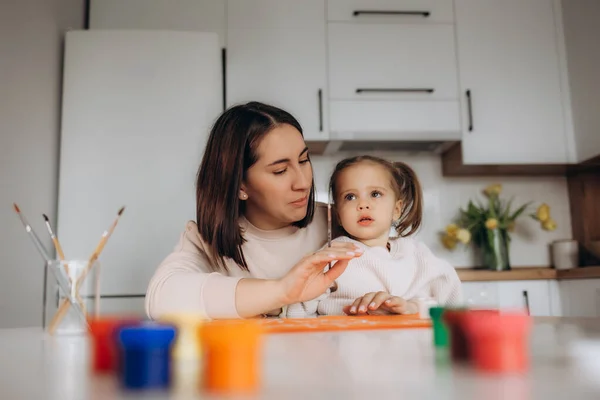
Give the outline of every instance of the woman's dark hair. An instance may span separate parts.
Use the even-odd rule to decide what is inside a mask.
[[[329,189],[333,200],[334,208],[337,201],[338,194],[338,188],[337,181],[342,171],[352,166],[362,163],[371,163],[381,166],[387,170],[390,175],[391,185],[393,189],[397,200],[402,200],[402,209],[400,217],[395,224],[395,229],[399,236],[406,237],[415,233],[421,225],[422,221],[422,212],[423,208],[422,201],[422,191],[420,182],[416,174],[412,168],[406,164],[401,162],[391,162],[381,158],[367,155],[363,155],[344,159],[338,162],[330,178]],[[339,223],[332,224],[338,230],[333,234],[340,235],[345,235],[349,236]],[[337,221],[337,212],[335,213]]]
[[[245,213],[245,202],[239,200],[239,193],[247,171],[258,160],[257,149],[263,138],[273,129],[283,124],[288,124],[294,127],[302,134],[302,129],[298,121],[289,113],[273,106],[257,102],[234,106],[222,113],[212,127],[206,146],[203,158],[198,170],[196,184],[196,220],[199,233],[209,248],[212,268],[216,271],[221,268],[227,270],[225,258],[230,258],[244,270],[249,270],[241,247],[245,241],[239,223],[239,217]],[[315,189],[313,180],[308,200],[307,214],[303,219],[292,224],[300,228],[306,227],[313,219],[315,208]]]

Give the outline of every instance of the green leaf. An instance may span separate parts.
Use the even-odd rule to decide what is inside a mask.
[[[511,221],[513,221],[520,216],[531,203],[532,202],[528,202],[523,205],[512,214],[509,219]]]
[[[501,217],[505,220],[509,217],[512,204],[514,197],[512,197],[507,203],[506,208],[503,213]]]

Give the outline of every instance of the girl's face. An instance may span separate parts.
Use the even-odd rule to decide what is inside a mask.
[[[392,185],[392,175],[382,166],[369,162],[362,162],[344,169],[338,176],[337,185],[336,206],[340,222],[345,231],[355,239],[369,246],[386,246],[392,223],[400,217],[402,209],[402,202],[396,198]]]
[[[281,228],[303,219],[307,213],[308,203],[313,177],[312,167],[308,155],[308,150],[300,132],[291,125],[284,124],[267,133],[257,148],[258,157],[256,163],[249,168],[241,188],[240,199],[246,201],[246,217],[252,224],[261,229],[268,230]]]

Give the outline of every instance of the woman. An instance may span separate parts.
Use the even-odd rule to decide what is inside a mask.
[[[342,243],[330,248],[322,248],[326,242],[326,208],[316,204],[312,168],[300,125],[293,116],[283,110],[261,103],[254,102],[231,108],[222,114],[212,128],[197,176],[196,222],[188,222],[174,250],[159,266],[149,284],[146,296],[146,313],[154,319],[168,313],[189,312],[199,313],[212,318],[246,318],[264,314],[279,315],[284,306],[313,299],[324,293],[344,270],[349,260],[360,255],[362,250],[353,244]],[[332,268],[325,272],[328,262],[333,262]]]

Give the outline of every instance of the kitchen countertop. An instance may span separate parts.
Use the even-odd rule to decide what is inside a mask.
[[[581,279],[589,279],[600,278],[600,266],[591,266],[589,267],[583,267],[567,270],[557,270],[553,268],[543,267],[515,267],[511,270],[507,271],[495,271],[480,269],[466,269],[456,268],[459,277],[463,282],[480,281],[499,281],[522,280],[558,280]]]
[[[573,318],[534,318],[529,351],[532,366],[527,374],[518,376],[482,374],[468,366],[451,364],[445,355],[432,347],[432,329],[417,329],[269,335],[266,339],[262,358],[263,384],[259,393],[250,399],[372,399],[376,398],[489,400],[512,399],[576,400],[583,399],[598,399],[600,395],[600,366],[584,364],[590,360],[584,352],[584,359],[571,356],[572,344],[587,343],[593,348],[600,344],[600,320]],[[50,337],[38,329],[2,329],[0,333],[0,399],[15,399],[79,400],[86,399],[216,399],[221,397],[185,392],[125,392],[119,388],[114,376],[100,376],[89,373],[88,340],[83,336]]]

